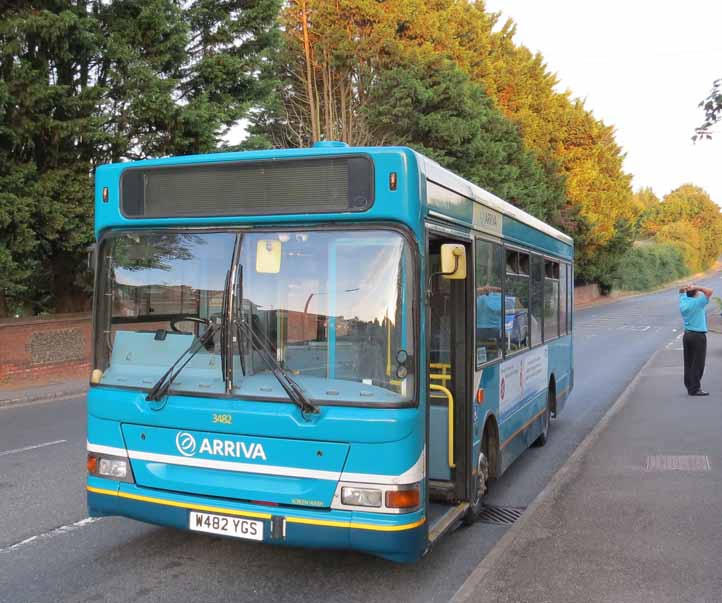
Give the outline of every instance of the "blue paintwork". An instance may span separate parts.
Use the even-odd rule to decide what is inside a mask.
[[[270,374],[259,374],[236,383],[232,395],[223,397],[218,358],[202,350],[181,375],[164,405],[146,403],[146,393],[122,387],[135,385],[147,388],[188,345],[182,337],[168,337],[165,344],[153,341],[153,334],[133,333],[117,339],[112,368],[88,395],[88,440],[92,444],[178,456],[175,437],[180,430],[202,437],[263,442],[268,464],[276,466],[398,476],[413,467],[425,448],[428,371],[422,362],[414,361],[419,405],[409,408],[372,408],[376,405],[398,402],[398,396],[387,390],[341,380],[299,375],[295,379],[321,404],[319,415],[304,416],[292,402],[264,401],[264,397],[281,397],[280,387]],[[427,283],[425,222],[431,209],[445,215],[459,232],[472,233],[473,209],[470,201],[427,204],[424,164],[412,150],[400,147],[358,148],[320,143],[312,149],[302,149],[208,154],[102,166],[96,170],[95,234],[98,238],[111,229],[208,226],[215,227],[264,225],[369,223],[390,222],[403,226],[413,236],[420,283]],[[127,219],[119,211],[119,184],[121,172],[128,167],[174,165],[353,154],[367,153],[374,161],[375,203],[362,213],[165,219]],[[331,480],[224,472],[135,459],[131,464],[138,484],[119,483],[90,476],[88,486],[133,495],[163,497],[179,504],[199,504],[318,520],[356,521],[382,525],[409,523],[424,516],[424,508],[412,514],[395,515],[288,506],[294,498],[317,501],[327,508],[335,483]],[[289,523],[284,545],[358,549],[398,561],[414,561],[427,549],[428,524],[412,529],[392,532]],[[486,393],[483,404],[473,403],[473,454],[476,459],[485,421],[496,419],[499,425],[503,469],[541,433],[541,419],[528,423],[546,402],[546,391],[535,392],[504,417],[500,417],[498,400],[500,363],[485,367],[478,384]],[[122,515],[153,523],[187,529],[188,509],[88,492],[90,515]],[[567,259],[573,258],[573,246],[505,215],[502,221],[503,236],[510,241]],[[549,375],[557,380],[557,406],[560,410],[570,387],[571,336],[549,343]],[[417,318],[419,341],[415,359],[427,358],[426,337],[424,287],[416,299],[404,289],[403,296],[415,304],[412,315],[404,305],[401,321]],[[374,394],[365,400],[369,407],[332,406],[338,397],[358,400],[361,389]],[[123,366],[123,353],[145,354],[141,369]],[[239,498],[286,504],[270,511],[268,507],[241,502]],[[330,321],[329,367],[334,368],[333,317]],[[397,172],[397,190],[389,190],[389,173]],[[103,188],[108,187],[109,202],[102,202]],[[217,415],[230,417],[222,422],[213,422]],[[224,459],[202,454],[196,458]],[[331,389],[339,391],[338,396],[325,393]],[[242,461],[262,464],[259,458]]]
[[[185,226],[220,226],[254,224],[284,224],[303,222],[333,222],[337,223],[380,220],[400,222],[411,227],[418,240],[423,240],[422,208],[419,203],[419,175],[415,153],[408,148],[380,147],[376,148],[324,148],[222,153],[187,156],[99,166],[96,171],[95,188],[95,232],[97,238],[108,228],[123,228]],[[119,206],[119,185],[121,172],[130,167],[141,167],[179,165],[279,158],[297,158],[313,156],[333,156],[364,153],[373,157],[375,169],[375,203],[368,211],[360,213],[295,215],[287,216],[260,216],[200,218],[183,218],[129,219],[122,216]],[[388,185],[389,175],[393,170],[399,175],[397,190],[391,192]],[[102,189],[108,186],[109,198],[107,203],[102,203]]]
[[[240,400],[236,398],[208,398],[190,395],[169,395],[163,410],[156,410],[146,399],[147,392],[95,386],[88,393],[88,412],[91,417],[104,420],[101,424],[120,422],[159,427],[172,427],[179,430],[195,430],[219,433],[250,435],[322,441],[335,441],[374,444],[396,442],[410,437],[419,428],[419,412],[416,408],[385,409],[327,406],[321,406],[319,414],[304,417],[295,404],[277,401],[269,402]],[[105,444],[106,433],[101,429],[97,434],[89,430],[87,439],[93,444]],[[368,472],[394,475],[378,464],[378,459],[369,459],[368,465],[374,469]],[[213,422],[214,415],[230,415],[230,424]],[[414,463],[421,450],[420,446],[415,452]],[[411,443],[423,442],[420,437]]]
[[[131,463],[137,484],[142,486],[231,498],[258,500],[296,505],[298,499],[314,500],[318,506],[328,507],[331,503],[338,479],[317,479],[232,472],[224,473],[223,481],[218,481],[218,469],[172,465],[165,462],[132,459]],[[190,434],[194,439],[192,459],[201,460],[241,463],[261,469],[266,465],[285,468],[290,472],[297,468],[341,474],[350,447],[346,443],[323,442],[253,436],[249,437],[185,430],[181,434]],[[122,428],[127,447],[130,451],[178,456],[176,441],[179,430],[124,424]],[[202,448],[204,441],[209,445],[206,451]]]
[[[429,410],[429,460],[428,475],[429,479],[438,480],[447,480],[451,479],[451,469],[448,463],[448,443],[449,439],[448,424],[448,415],[449,411],[447,405],[430,405]]]
[[[263,518],[264,528],[264,542],[295,547],[313,546],[331,549],[352,549],[370,553],[398,562],[410,562],[420,558],[427,546],[426,522],[413,529],[397,531],[382,531],[361,529],[350,527],[336,527],[286,522],[286,537],[275,539],[271,537],[271,521]],[[408,514],[385,516],[380,520],[377,515],[352,511],[328,511],[321,514],[313,511],[256,505],[232,501],[149,490],[128,484],[119,484],[105,480],[93,479],[92,487],[140,496],[162,499],[188,505],[203,505],[238,511],[268,514],[302,519],[331,521],[347,523],[372,523],[389,526],[411,524],[424,518],[423,511]],[[188,529],[190,513],[188,509],[91,492],[87,492],[87,501],[90,517],[121,515],[149,523],[181,529]]]
[[[547,401],[547,385],[554,380],[557,397],[557,414],[561,413],[571,388],[570,375],[572,356],[572,336],[566,335],[544,344],[548,349],[548,372],[544,388],[531,392],[502,414],[499,410],[498,400],[500,363],[484,369],[480,383],[487,396],[486,400],[491,412],[499,422],[500,441],[502,446],[501,465],[503,471],[537,439],[543,428],[543,417],[539,415],[545,408]]]
[[[573,247],[557,239],[553,238],[530,227],[508,216],[503,216],[503,235],[506,240],[528,247],[537,251],[554,255],[570,261],[573,257]]]

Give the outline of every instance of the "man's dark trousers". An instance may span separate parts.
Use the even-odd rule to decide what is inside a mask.
[[[693,394],[701,390],[701,381],[704,371],[706,355],[706,346],[707,344],[706,333],[695,331],[685,331],[683,338],[684,376],[684,383],[689,394]]]

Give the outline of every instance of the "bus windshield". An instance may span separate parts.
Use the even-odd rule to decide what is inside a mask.
[[[101,384],[150,389],[158,379],[208,327],[211,322],[220,323],[223,313],[226,276],[231,267],[236,233],[219,233],[163,232],[149,232],[117,233],[105,239],[102,250],[103,257],[97,302],[96,331],[96,365],[104,371]],[[172,384],[172,390],[212,394],[225,393],[221,356],[222,330],[217,328],[213,337],[191,360]]]
[[[309,400],[322,403],[397,404],[412,401],[414,393],[412,296],[413,267],[407,242],[401,234],[387,230],[298,230],[283,232],[184,232],[142,231],[115,233],[104,240],[96,319],[96,367],[103,370],[102,384],[148,389],[212,323],[216,323],[215,333],[172,383],[170,391],[224,396],[228,387],[223,373],[225,341],[231,349],[233,396],[248,399],[288,399],[288,395],[274,377],[259,346],[263,346],[302,389]],[[225,325],[226,304],[231,304],[233,321]]]
[[[242,234],[237,283],[235,320],[242,320],[261,336],[277,359],[313,400],[331,403],[335,401],[368,404],[398,403],[411,400],[413,395],[413,323],[410,309],[413,273],[407,242],[400,234],[390,231],[329,231],[309,230],[272,233]],[[249,337],[238,341],[234,349],[234,392],[244,396],[260,397],[276,395],[280,388],[271,378],[252,378],[269,372]],[[264,258],[275,245],[280,249],[271,269],[263,270]]]

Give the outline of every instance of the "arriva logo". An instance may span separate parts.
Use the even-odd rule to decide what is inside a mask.
[[[203,438],[198,452],[224,457],[238,458],[242,458],[254,460],[259,458],[266,462],[267,457],[262,444],[253,442],[247,444],[241,441],[237,442],[225,440]],[[178,450],[183,456],[190,457],[195,455],[197,450],[197,444],[194,436],[186,432],[179,432],[176,437],[176,445]]]
[[[176,437],[176,445],[179,452],[184,456],[189,457],[194,455],[196,451],[196,442],[194,436],[186,432],[179,432]]]

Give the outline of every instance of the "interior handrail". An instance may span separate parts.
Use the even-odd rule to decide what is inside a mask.
[[[443,386],[431,383],[428,387],[432,390],[442,392],[448,398],[448,464],[450,468],[455,468],[454,457],[453,453],[454,449],[454,401],[453,396],[450,390]]]
[[[429,375],[429,378],[432,379],[444,381],[451,380],[452,376],[447,374],[437,373],[433,373]]]

